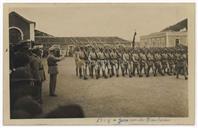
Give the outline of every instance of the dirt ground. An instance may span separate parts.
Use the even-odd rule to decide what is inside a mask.
[[[82,108],[84,112],[86,117],[154,117],[183,117],[188,116],[188,104],[187,91],[188,87],[187,82],[182,76],[180,79],[176,79],[175,76],[160,76],[154,77],[152,76],[147,78],[145,77],[140,78],[136,76],[131,78],[127,77],[115,77],[107,79],[102,78],[97,80],[95,79],[82,80],[75,76],[75,64],[73,58],[65,58],[64,60],[58,63],[59,73],[57,83],[56,93],[59,97],[49,97],[49,75],[47,74],[47,70],[46,59],[44,62],[46,73],[47,80],[43,84],[43,106],[44,112],[48,112],[53,109],[60,105],[79,104]]]

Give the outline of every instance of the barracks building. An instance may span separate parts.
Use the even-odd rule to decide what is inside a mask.
[[[176,24],[166,28],[159,32],[148,34],[150,35],[145,35],[140,37],[140,42],[139,47],[174,47],[179,44],[187,46],[188,45],[187,38],[187,29],[188,31],[187,23],[187,19],[184,19]]]

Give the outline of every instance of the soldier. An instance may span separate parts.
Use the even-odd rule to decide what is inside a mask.
[[[79,58],[79,56],[80,52],[78,51],[80,51],[79,48],[80,47],[77,47],[75,48],[74,57],[76,69],[76,76],[79,76],[79,68],[80,68],[78,64]]]
[[[36,60],[38,65],[37,67],[39,71],[39,80],[37,80],[37,85],[34,86],[34,90],[33,93],[34,91],[33,95],[36,101],[39,101],[37,102],[42,103],[42,83],[45,79],[45,74],[44,67],[41,60],[41,55],[42,53],[40,49],[38,48],[33,48],[32,52],[35,54]]]
[[[115,49],[111,50],[110,51],[110,55],[111,61],[110,59],[111,70],[110,77],[115,75],[115,71],[116,71],[116,75],[118,75],[118,71],[116,65],[117,67],[117,55]]]
[[[108,78],[107,77],[105,70],[106,71],[105,61],[105,57],[104,53],[103,48],[100,48],[99,52],[97,54],[98,58],[97,62],[98,64],[98,73],[100,77],[100,72],[102,69],[102,75],[104,78]]]
[[[94,75],[94,70],[96,75],[98,74],[96,74],[97,68],[96,62],[97,60],[97,56],[95,52],[95,48],[92,48],[91,52],[90,50],[89,58],[90,66],[89,64],[90,68],[90,74],[93,79]],[[98,76],[95,77],[98,78]]]
[[[110,75],[111,68],[110,61],[110,54],[108,48],[106,48],[104,53],[105,59],[105,69],[108,69],[105,71],[105,75],[106,74]]]
[[[14,58],[14,62],[18,62],[13,65],[14,67],[11,73],[10,74],[10,104],[11,110],[12,110],[15,103],[17,99],[18,99],[25,96],[32,96],[33,90],[34,80],[32,75],[31,70],[29,63],[29,56],[21,52],[16,52]]]
[[[48,68],[48,72],[50,75],[50,79],[49,92],[49,96],[58,96],[55,94],[56,84],[56,83],[58,72],[57,62],[62,60],[63,58],[64,60],[64,56],[60,57],[55,57],[55,53],[54,48],[50,48],[49,50],[49,54],[47,58]]]
[[[174,74],[176,72],[174,71],[175,69],[174,56],[173,51],[171,48],[168,53],[168,59],[169,67],[169,71],[168,71],[170,75]]]
[[[122,68],[122,74],[123,76],[127,75],[128,72],[130,77],[131,77],[130,64],[130,60],[129,51],[127,50],[125,50],[123,54],[123,60],[121,70]]]
[[[138,54],[138,50],[134,50],[134,53],[132,54],[133,68],[133,73],[132,71],[134,77],[135,75],[136,69],[139,76],[140,74],[139,75],[140,71],[140,65],[139,61],[140,59]]]
[[[88,56],[85,51],[84,48],[85,47],[80,47],[80,50],[78,54],[79,54],[79,58],[76,60],[78,60],[79,72],[79,77],[84,79],[85,80],[89,79],[87,77],[87,68],[86,61],[88,60]]]
[[[162,50],[161,58],[162,68],[163,74],[168,73],[166,74],[170,75],[169,70],[170,70],[168,60],[168,56],[167,51],[165,48],[163,52]]]
[[[117,58],[117,63],[116,70],[117,74],[116,72],[117,75],[115,76],[119,77],[119,70],[122,65],[123,59],[123,54],[121,48],[119,48],[116,50]]]
[[[184,51],[185,50],[180,50],[179,53],[180,51],[179,56],[177,60],[177,71],[176,78],[179,78],[179,74],[183,74],[185,78],[186,81],[188,79],[187,74],[187,69],[186,71],[187,67],[187,57]]]
[[[178,74],[177,73],[177,65],[178,67],[177,63],[179,60],[179,50],[178,49],[174,49],[175,53],[174,54],[174,65],[175,63],[174,75]]]
[[[154,62],[155,60],[154,66],[155,64],[154,76],[157,76],[157,72],[158,72],[163,76],[165,75],[162,73],[162,69],[161,58],[161,54],[160,56],[159,51],[155,51],[154,56]]]
[[[154,64],[154,57],[151,51],[152,50],[149,50],[146,56],[147,58],[147,65],[148,65],[146,77],[150,77],[149,76],[150,69],[152,69],[153,74],[155,69]]]
[[[148,66],[147,64],[147,60],[144,50],[143,52],[143,48],[139,55],[140,57],[139,61],[140,65],[140,72],[139,77],[140,77],[144,76],[142,74],[142,70],[144,70],[144,74],[146,74]]]

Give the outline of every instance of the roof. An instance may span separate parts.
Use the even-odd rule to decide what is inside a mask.
[[[130,42],[126,40],[115,36],[105,37],[95,36],[97,37],[38,37],[34,38],[37,39],[35,40],[41,43],[41,42],[56,43],[60,43],[58,44],[65,43],[79,44],[83,44],[86,43],[84,44],[99,43],[119,43],[123,44],[123,43],[125,44],[130,43]]]
[[[47,33],[43,32],[39,30],[35,30],[35,36],[38,37],[53,37],[53,36]]]
[[[187,26],[188,19],[187,18],[177,23],[166,28],[162,30],[162,32],[171,31],[180,31],[184,29],[188,30],[186,29],[188,29],[188,24]]]
[[[25,18],[19,14],[14,11],[13,11],[9,13],[9,16],[11,16],[15,15],[19,17],[25,21],[29,23],[33,23],[36,24],[36,22],[32,21],[29,20]]]

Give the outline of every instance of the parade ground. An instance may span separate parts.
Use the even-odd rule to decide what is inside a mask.
[[[106,79],[102,78],[98,79],[99,80],[94,79],[82,80],[75,76],[75,65],[73,57],[66,57],[64,60],[58,63],[59,73],[57,80],[57,86],[56,91],[57,97],[49,97],[49,74],[47,74],[47,68],[46,60],[44,60],[46,75],[47,80],[43,84],[43,108],[45,113],[56,108],[57,106],[62,105],[77,104],[81,106],[85,114],[85,117],[149,117],[184,117],[188,116],[188,92],[187,94],[188,86],[188,80],[184,80],[183,76],[178,79],[174,76],[170,76],[144,77],[139,78],[138,76],[130,78],[128,76],[124,77],[114,77]]]

